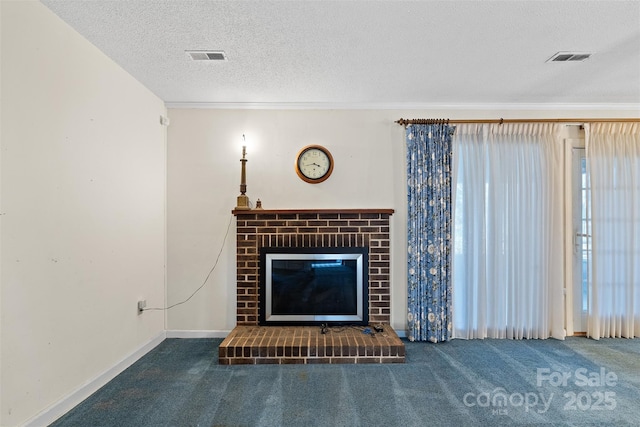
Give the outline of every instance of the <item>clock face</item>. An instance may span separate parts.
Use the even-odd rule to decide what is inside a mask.
[[[296,171],[299,177],[305,181],[311,183],[317,183],[322,182],[329,177],[333,169],[333,159],[328,150],[323,147],[314,145],[303,148],[298,154],[296,164]]]

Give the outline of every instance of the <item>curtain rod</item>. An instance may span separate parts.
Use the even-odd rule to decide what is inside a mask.
[[[565,118],[543,119],[464,119],[459,120],[441,119],[406,119],[400,118],[394,122],[406,126],[412,124],[434,124],[438,123],[467,124],[490,124],[494,123],[498,124],[511,123],[574,123],[579,124],[601,122],[640,122],[640,118]]]

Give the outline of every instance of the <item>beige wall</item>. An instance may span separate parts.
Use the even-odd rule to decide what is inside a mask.
[[[389,113],[364,111],[330,111],[206,110],[175,109],[170,111],[171,124],[168,133],[168,304],[179,302],[200,286],[213,264],[221,247],[228,224],[232,221],[231,229],[217,267],[205,287],[187,303],[168,312],[168,329],[229,331],[235,326],[235,226],[231,213],[239,193],[241,142],[242,134],[246,134],[248,142],[248,194],[253,204],[259,197],[266,209],[360,208],[395,208],[397,213],[392,216],[392,234],[394,238],[393,285],[396,290],[395,297],[394,324],[401,328],[403,324],[402,303],[403,251],[397,249],[403,246],[404,178],[403,129],[389,120]],[[312,185],[298,179],[293,167],[295,155],[304,145],[319,144],[329,148],[336,162],[332,176],[322,184]]]
[[[165,128],[159,124],[159,116],[166,113],[163,102],[62,22],[39,2],[1,2],[2,57],[1,200],[0,219],[1,271],[1,403],[0,426],[15,426],[32,419],[165,332],[163,312],[136,314],[137,299],[146,298],[149,306],[164,305],[165,167]]]

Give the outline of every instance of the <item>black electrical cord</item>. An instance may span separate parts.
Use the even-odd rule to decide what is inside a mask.
[[[330,326],[325,323],[320,325],[322,334],[333,333],[331,332],[339,333],[349,329],[357,330],[370,335],[374,337],[377,332],[383,332],[384,328],[380,325],[372,326],[374,327],[368,326],[349,325],[339,326]]]
[[[183,301],[176,303],[164,308],[145,308],[140,311],[150,311],[152,310],[165,311],[185,303],[189,301],[192,297],[204,287],[213,272],[218,264],[221,255],[225,246],[233,218],[231,215],[229,222],[221,247],[214,264],[210,270],[202,284],[186,299]]]

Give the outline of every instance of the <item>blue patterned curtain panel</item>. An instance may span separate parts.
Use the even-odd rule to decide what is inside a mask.
[[[406,130],[408,194],[408,337],[410,341],[420,341],[439,342],[448,340],[451,335],[451,310],[452,304],[450,268],[451,264],[452,184],[451,169],[452,147],[452,137],[455,127],[444,124],[409,125]]]

